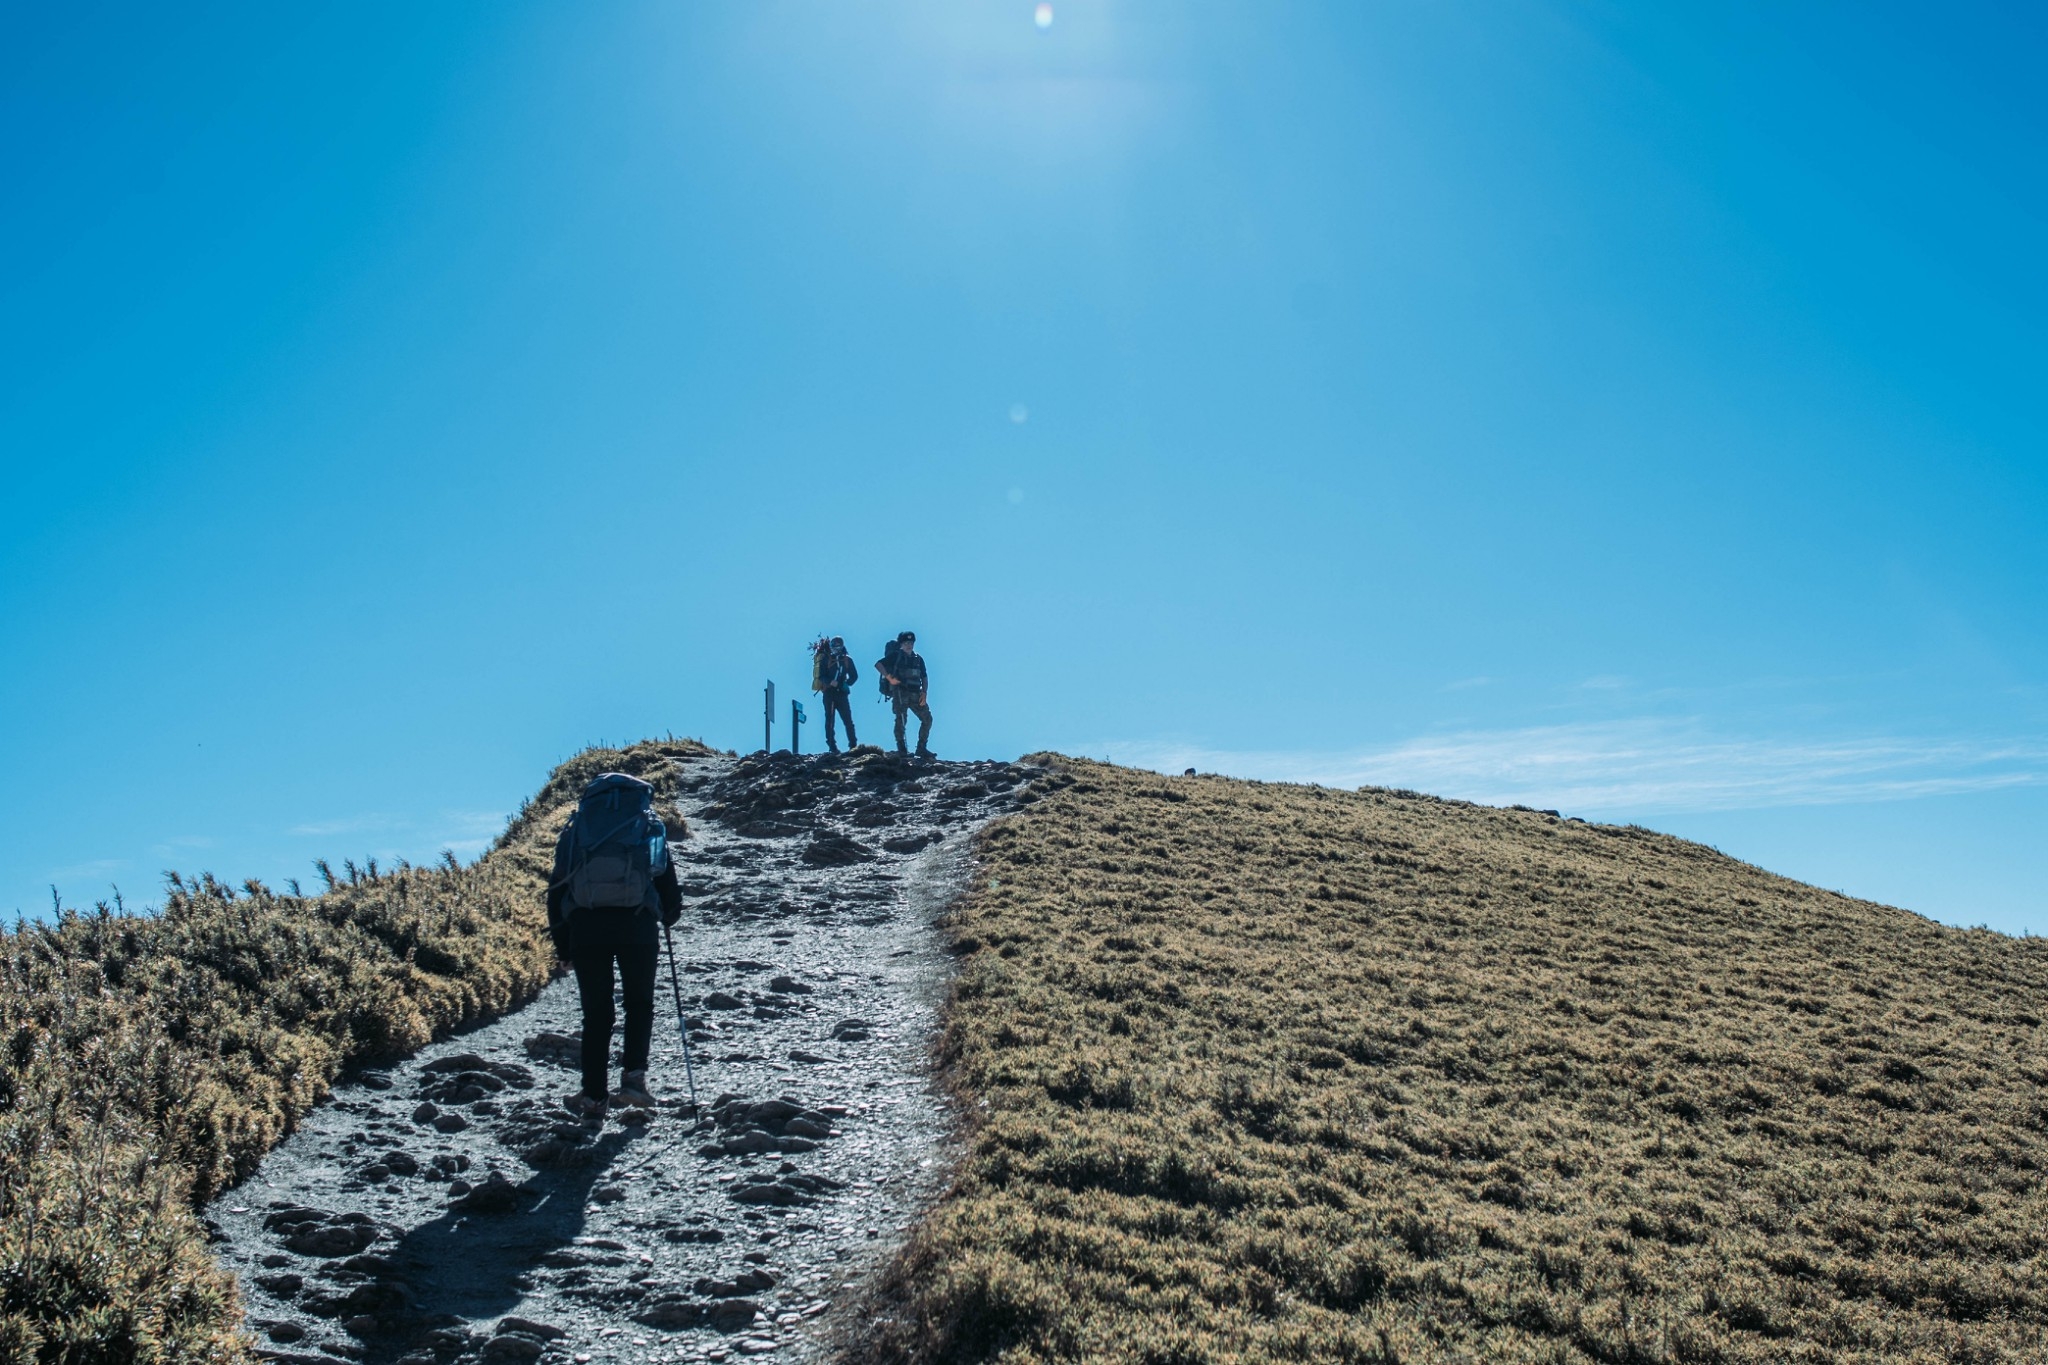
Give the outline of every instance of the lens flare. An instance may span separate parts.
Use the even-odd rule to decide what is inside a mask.
[[[1037,27],[1042,30],[1049,28],[1053,21],[1053,6],[1048,3],[1041,3],[1036,6],[1034,18]]]

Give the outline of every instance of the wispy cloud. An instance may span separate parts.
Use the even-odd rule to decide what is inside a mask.
[[[128,869],[130,865],[126,859],[103,858],[73,864],[48,871],[44,875],[45,881],[58,888],[68,902],[81,884],[99,891],[110,890],[116,875]]]
[[[434,841],[437,847],[445,848],[466,860],[480,856],[506,824],[507,816],[501,812],[472,811],[445,813],[438,825]]]
[[[509,814],[499,811],[454,811],[442,813],[437,826],[448,837],[493,837],[505,827]]]
[[[350,842],[352,847],[341,850],[355,856],[369,856],[386,862],[401,858],[432,859],[445,849],[468,861],[483,853],[508,821],[504,812],[476,810],[445,810],[408,815],[380,812],[302,822],[290,827],[287,833],[298,838]]]
[[[1248,752],[1143,742],[1089,746],[1084,752],[1106,752],[1121,762],[1168,772],[1190,767],[1240,776],[1348,787],[1367,785],[1406,787],[1493,804],[1519,804],[1591,814],[1643,814],[1899,800],[2036,784],[2048,779],[2048,744],[1876,737],[1812,740],[1727,736],[1690,721],[1639,719],[1487,731],[1466,731],[1420,738],[1387,749],[1346,752]]]
[[[385,832],[402,827],[406,822],[388,814],[378,813],[366,813],[348,817],[311,821],[292,826],[288,832],[294,836],[322,837]]]
[[[93,877],[102,876],[121,870],[128,865],[125,859],[103,858],[79,863],[56,869],[47,875],[60,878],[69,877]]]
[[[503,813],[483,811],[444,811],[428,815],[411,817],[379,812],[369,812],[351,816],[300,823],[289,828],[288,833],[295,836],[325,838],[358,835],[394,835],[414,839],[470,840],[487,838],[503,826],[506,818]]]

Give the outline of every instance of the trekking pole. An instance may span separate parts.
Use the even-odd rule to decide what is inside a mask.
[[[697,1116],[698,1104],[694,1081],[694,1072],[681,993],[674,955],[672,929],[665,923],[663,929],[668,951],[668,959],[674,1000],[676,1007],[690,1096],[692,1118]]]

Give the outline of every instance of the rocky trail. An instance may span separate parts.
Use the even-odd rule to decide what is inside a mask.
[[[663,966],[650,1074],[659,1103],[651,1114],[577,1123],[560,1104],[575,1088],[579,1016],[573,981],[557,980],[528,1008],[341,1087],[253,1175],[206,1210],[221,1261],[240,1276],[259,1352],[294,1365],[443,1365],[723,1360],[736,1355],[820,1359],[842,1314],[945,1178],[949,1116],[931,1084],[931,1040],[950,967],[934,919],[965,882],[969,833],[1023,799],[1032,768],[1000,763],[923,763],[864,749],[848,756],[701,757],[679,763],[678,783],[691,834],[676,845],[686,900],[676,943],[702,1113],[690,1115],[673,995]]]

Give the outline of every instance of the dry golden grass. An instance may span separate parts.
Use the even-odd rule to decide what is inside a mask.
[[[2048,942],[1963,930],[1795,883],[1667,836],[1385,791],[1349,792],[1142,773],[1054,759],[1038,804],[985,832],[977,876],[951,927],[963,959],[943,1048],[971,1127],[961,1176],[890,1273],[882,1326],[857,1348],[871,1358],[916,1361],[2040,1361],[2048,1357],[2048,1100],[2041,1017],[2048,1004]]]
[[[246,1175],[349,1065],[405,1055],[436,1036],[521,1005],[546,984],[553,961],[542,899],[555,836],[585,781],[609,768],[660,780],[676,757],[708,751],[691,740],[587,751],[561,767],[478,864],[352,876],[321,897],[280,896],[252,882],[239,894],[206,876],[196,884],[174,877],[161,915],[75,914],[0,936],[0,1361],[77,1365],[238,1360],[243,1354],[233,1282],[213,1265],[191,1206]]]

